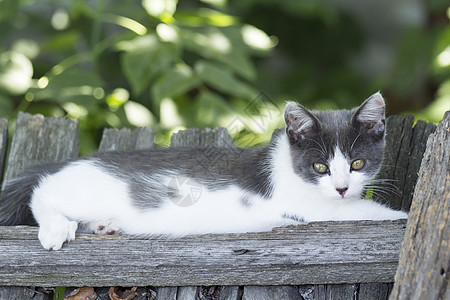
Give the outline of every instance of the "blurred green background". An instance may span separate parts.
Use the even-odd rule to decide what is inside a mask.
[[[97,148],[103,127],[116,127],[152,126],[157,134],[157,144],[167,144],[171,133],[184,128],[225,126],[237,140],[237,144],[247,146],[267,141],[273,129],[282,126],[282,112],[285,100],[295,100],[312,109],[347,108],[354,107],[379,89],[385,96],[390,114],[413,114],[422,119],[437,123],[450,106],[450,11],[448,0],[378,0],[244,0],[144,0],[140,1],[122,0],[0,0],[0,117],[7,117],[12,125],[18,110],[50,116],[67,116],[80,121],[81,154],[91,153]]]

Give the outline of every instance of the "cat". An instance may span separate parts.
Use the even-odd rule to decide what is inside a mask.
[[[393,210],[364,197],[363,192],[380,169],[384,152],[385,102],[379,91],[352,110],[310,111],[298,103],[288,101],[285,107],[285,129],[274,133],[272,140],[267,146],[244,149],[228,147],[209,148],[219,159],[212,161],[203,148],[176,148],[99,153],[73,161],[37,167],[6,183],[0,200],[0,225],[25,224],[31,212],[39,227],[38,237],[44,249],[59,250],[64,243],[74,240],[77,229],[100,234],[122,233],[141,236],[164,235],[175,237],[185,235],[211,233],[234,233],[270,231],[273,227],[319,221],[360,220],[390,220],[407,218],[407,213]]]

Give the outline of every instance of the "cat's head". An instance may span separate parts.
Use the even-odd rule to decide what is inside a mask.
[[[313,184],[317,185],[319,191],[327,197],[338,199],[347,199],[361,196],[365,186],[378,172],[382,162],[384,149],[385,103],[380,93],[376,93],[370,97],[360,106],[352,110],[324,111],[309,111],[298,103],[288,102],[285,109],[286,132],[290,145],[290,150],[294,171],[304,180]]]

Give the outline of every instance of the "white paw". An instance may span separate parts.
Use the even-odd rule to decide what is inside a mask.
[[[75,233],[79,224],[75,221],[71,221],[61,215],[52,219],[52,221],[41,224],[40,225],[38,237],[43,247],[48,250],[59,250],[62,246],[65,241],[69,242],[75,239]]]
[[[110,221],[102,221],[98,222],[94,222],[84,225],[88,232],[96,234],[111,235],[119,233],[121,230],[119,226]]]
[[[112,235],[120,232],[120,228],[114,224],[112,223],[106,223],[106,225],[103,223],[99,223],[96,229],[96,234],[101,234]]]

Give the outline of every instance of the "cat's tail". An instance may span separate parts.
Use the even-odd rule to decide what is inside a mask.
[[[49,174],[54,173],[60,168],[60,164],[56,165],[52,165],[42,166],[28,170],[23,174],[15,178],[5,182],[0,195],[0,226],[23,225],[35,225],[36,223],[29,207],[29,202],[34,190],[38,185],[42,178]]]

